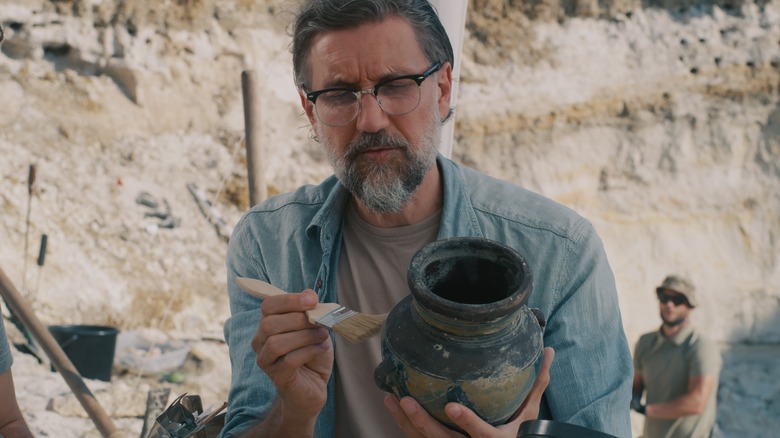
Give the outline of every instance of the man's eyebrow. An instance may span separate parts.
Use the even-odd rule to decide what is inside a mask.
[[[322,89],[337,88],[342,88],[355,90],[359,90],[361,87],[356,82],[344,80],[343,78],[336,78],[333,80],[325,83]],[[418,73],[412,73],[395,71],[391,71],[380,76],[373,80],[370,86],[372,87],[379,83],[383,82],[387,80],[399,77],[417,74]]]

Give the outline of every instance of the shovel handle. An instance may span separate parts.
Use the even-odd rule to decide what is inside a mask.
[[[118,437],[127,438],[126,434],[118,430],[90,390],[69,358],[46,327],[37,317],[29,303],[24,299],[4,272],[0,268],[0,293],[8,306],[30,332],[50,359],[53,366],[62,376],[103,437],[113,438]]]

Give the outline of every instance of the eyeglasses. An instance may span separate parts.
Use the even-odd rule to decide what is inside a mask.
[[[668,303],[670,300],[675,306],[679,306],[683,304],[689,305],[688,301],[684,295],[678,295],[672,296],[661,293],[658,293],[657,295],[660,302],[664,304]]]
[[[409,113],[417,108],[420,102],[421,96],[420,86],[423,81],[441,68],[442,62],[437,62],[424,72],[420,74],[405,75],[387,79],[370,88],[362,90],[357,90],[350,88],[331,88],[315,91],[307,91],[306,97],[314,104],[317,117],[323,124],[333,127],[339,127],[347,125],[355,119],[361,108],[361,95],[366,94],[374,94],[380,108],[390,116],[399,116]]]

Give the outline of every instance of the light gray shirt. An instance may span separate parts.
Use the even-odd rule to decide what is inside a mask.
[[[435,240],[438,233],[440,213],[435,214],[416,224],[391,228],[377,228],[363,221],[350,203],[345,216],[344,235],[339,264],[337,293],[339,302],[349,308],[372,314],[389,313],[396,304],[410,293],[407,281],[409,263],[414,254],[424,245]],[[375,438],[395,438],[404,435],[383,404],[385,393],[374,384],[373,373],[381,361],[381,339],[379,335],[357,344],[345,341],[343,337],[335,336],[336,380],[336,438],[370,437]]]

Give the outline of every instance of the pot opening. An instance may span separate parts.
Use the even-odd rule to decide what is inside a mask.
[[[496,261],[473,255],[467,255],[459,254],[458,256],[436,260],[424,267],[424,280],[428,289],[436,295],[447,300],[464,304],[487,304],[500,301],[513,295],[519,288],[518,280],[520,277],[515,266],[507,266]]]

